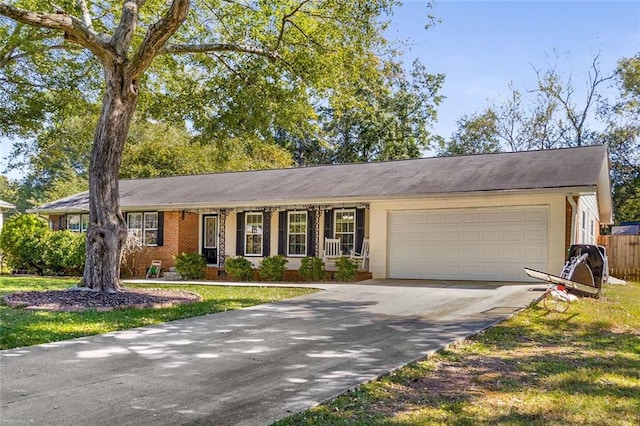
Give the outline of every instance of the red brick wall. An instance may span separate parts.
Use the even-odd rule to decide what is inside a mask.
[[[178,242],[178,253],[184,252],[187,253],[196,253],[199,249],[199,230],[200,222],[198,213],[185,213],[184,218],[180,212]]]
[[[138,256],[138,263],[140,266],[137,270],[137,276],[143,277],[147,268],[153,259],[162,261],[162,267],[164,271],[175,265],[174,256],[182,252],[193,252],[197,253],[199,249],[198,239],[199,215],[196,213],[184,213],[177,211],[166,211],[164,215],[163,245],[158,247],[147,247]]]

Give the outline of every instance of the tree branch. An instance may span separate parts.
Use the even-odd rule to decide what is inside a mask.
[[[123,5],[121,18],[119,24],[109,42],[109,43],[115,50],[117,56],[124,59],[130,46],[132,38],[136,28],[138,19],[138,11],[144,4],[146,0],[126,0]]]
[[[91,16],[87,5],[86,0],[77,0],[78,7],[80,8],[82,15],[82,20],[86,28],[92,31],[93,31],[93,26]]]
[[[45,28],[61,31],[64,33],[65,39],[76,43],[90,50],[99,57],[109,56],[110,50],[106,42],[101,36],[91,29],[86,27],[83,22],[62,10],[57,10],[56,13],[50,13],[34,12],[17,8],[4,3],[0,3],[0,14],[21,23],[36,27]]]
[[[134,55],[131,62],[130,71],[131,78],[135,80],[146,70],[151,63],[153,59],[161,50],[167,41],[178,29],[183,23],[187,17],[190,6],[190,0],[173,0],[170,7],[162,18],[150,27],[142,43]],[[142,4],[145,0],[138,0]]]
[[[185,45],[167,45],[160,49],[159,54],[188,53],[203,53],[226,52],[233,52],[246,53],[265,57],[271,60],[281,59],[279,54],[277,52],[253,47],[227,43],[215,43],[213,44]]]
[[[12,55],[13,51],[4,56],[0,58],[0,68],[2,68],[10,63],[26,57],[31,55],[27,53],[21,53]],[[54,45],[48,46],[43,50],[72,50],[71,46],[61,45]],[[76,48],[79,49],[81,48]]]

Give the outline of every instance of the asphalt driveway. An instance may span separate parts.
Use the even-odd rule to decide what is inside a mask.
[[[179,425],[183,424],[264,425],[312,406],[485,328],[524,307],[540,296],[541,285],[529,284],[388,281],[371,281],[362,284],[332,286],[318,293],[245,309],[51,344],[0,351],[0,424],[5,425]]]

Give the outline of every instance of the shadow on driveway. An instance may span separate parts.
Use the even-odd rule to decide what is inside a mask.
[[[444,346],[483,329],[528,305],[540,295],[530,290],[534,285],[498,285],[478,288],[462,286],[370,285],[346,285],[284,301],[229,312],[45,345],[1,351],[2,381],[0,392],[0,424],[95,425],[131,424],[160,425],[196,424],[225,424],[263,425],[318,404],[356,386],[423,357]]]

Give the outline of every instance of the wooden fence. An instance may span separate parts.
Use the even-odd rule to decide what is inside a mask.
[[[603,235],[599,237],[599,244],[607,247],[607,252],[609,267],[609,272],[611,276],[625,280],[640,281],[640,235]]]

